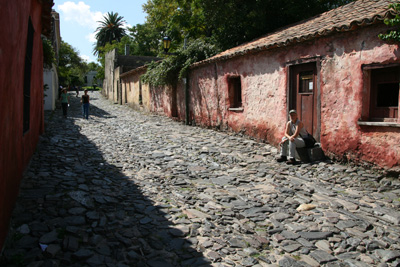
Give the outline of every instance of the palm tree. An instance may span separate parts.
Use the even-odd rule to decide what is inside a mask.
[[[123,17],[119,16],[118,17],[118,13],[109,12],[104,16],[102,21],[97,21],[101,24],[96,30],[95,38],[98,40],[94,48],[94,55],[98,55],[99,51],[99,48],[104,47],[107,43],[111,43],[115,40],[119,42],[122,37],[126,35],[125,29],[122,27],[124,23]]]

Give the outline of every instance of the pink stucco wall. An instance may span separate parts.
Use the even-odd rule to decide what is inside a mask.
[[[211,126],[225,128],[229,128],[235,131],[242,131],[249,135],[253,136],[260,139],[267,139],[275,143],[279,138],[282,133],[286,119],[286,104],[287,100],[286,91],[286,69],[280,53],[288,53],[287,49],[282,49],[279,54],[273,51],[236,58],[228,61],[209,64],[192,70],[191,79],[191,107],[196,123],[205,126]],[[243,111],[229,111],[228,78],[229,76],[241,75],[242,91]]]
[[[185,121],[185,92],[184,94],[185,86],[182,80],[174,87],[170,86],[164,87],[159,87],[149,86],[150,96],[150,111],[167,116],[175,119],[176,120]]]
[[[344,34],[333,40],[326,39],[326,43],[330,42],[329,47],[331,51],[322,62],[321,71],[321,142],[324,149],[329,153],[342,157],[370,162],[387,167],[400,166],[400,128],[388,127],[359,126],[357,122],[362,116],[363,111],[368,110],[369,106],[363,105],[363,99],[368,97],[368,92],[363,91],[366,81],[362,71],[362,65],[400,63],[400,52],[397,45],[388,45],[377,38],[378,33],[383,32],[381,27],[370,27],[353,34]]]
[[[150,95],[151,101],[150,110],[155,113],[166,115],[166,116],[171,117],[171,89],[169,88],[158,87],[150,86]]]
[[[242,131],[251,136],[277,144],[284,132],[284,125],[287,118],[288,70],[293,62],[310,59],[318,59],[318,84],[320,105],[318,111],[321,119],[319,124],[321,145],[327,154],[334,157],[366,161],[386,167],[400,166],[400,128],[386,127],[359,126],[357,122],[369,107],[365,107],[365,79],[361,65],[400,63],[400,51],[398,45],[383,43],[377,36],[384,28],[378,25],[346,33],[342,33],[287,47],[242,56],[219,62],[206,64],[191,70],[190,83],[190,106],[192,118],[200,125],[227,128],[237,131]],[[231,75],[240,75],[242,84],[243,111],[229,111],[227,78]]]

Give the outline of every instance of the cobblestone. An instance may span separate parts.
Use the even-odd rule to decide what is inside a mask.
[[[21,183],[21,190],[12,218],[10,231],[0,262],[2,266],[320,266],[398,266],[400,262],[400,183],[396,173],[379,171],[364,167],[337,164],[329,161],[291,166],[274,162],[277,150],[272,146],[233,134],[184,125],[165,117],[135,111],[126,106],[114,105],[96,92],[91,94],[91,114],[89,120],[82,118],[78,99],[72,96],[68,119],[63,119],[60,110],[46,114],[46,133],[41,137],[39,146]]]

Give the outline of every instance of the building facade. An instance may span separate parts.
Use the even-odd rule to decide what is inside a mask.
[[[141,56],[123,55],[119,55],[116,49],[108,52],[105,57],[105,78],[103,84],[102,94],[109,99],[116,103],[122,104],[125,103],[124,96],[125,98],[125,93],[122,92],[122,81],[119,76],[122,74],[141,67],[150,62],[159,60],[160,59],[155,57]],[[128,50],[125,51],[128,52]]]
[[[24,170],[28,164],[31,157],[34,152],[39,139],[39,135],[44,131],[43,90],[43,55],[41,34],[50,37],[51,29],[51,9],[53,5],[53,0],[20,0],[18,1],[2,1],[0,12],[0,23],[6,27],[0,27],[0,35],[4,37],[0,42],[0,123],[1,127],[0,136],[0,246],[1,249],[8,230],[9,219],[18,194],[20,181]]]
[[[289,109],[296,109],[307,130],[320,142],[326,154],[333,157],[369,162],[384,167],[400,167],[400,120],[398,114],[399,103],[400,57],[399,44],[385,43],[377,37],[381,33],[385,33],[388,29],[382,20],[394,15],[388,6],[395,1],[364,0],[354,2],[273,33],[254,41],[229,50],[204,61],[193,65],[190,77],[190,108],[193,120],[199,125],[225,127],[261,139],[265,139],[276,146],[283,135]]]

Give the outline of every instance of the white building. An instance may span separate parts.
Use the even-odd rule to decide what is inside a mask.
[[[60,45],[61,45],[60,28],[59,14],[53,10],[51,14],[52,14],[52,27],[51,40],[54,51],[55,52],[56,64],[52,64],[52,68],[44,68],[43,76],[45,89],[44,94],[44,110],[54,110],[56,107],[56,101],[59,96],[59,84],[57,70],[57,66],[58,62]]]
[[[94,70],[90,71],[86,74],[86,80],[85,78],[86,86],[93,86],[95,83],[96,85],[97,86],[101,85],[102,82],[100,80],[96,80],[95,77],[97,75],[97,71],[92,71]]]

